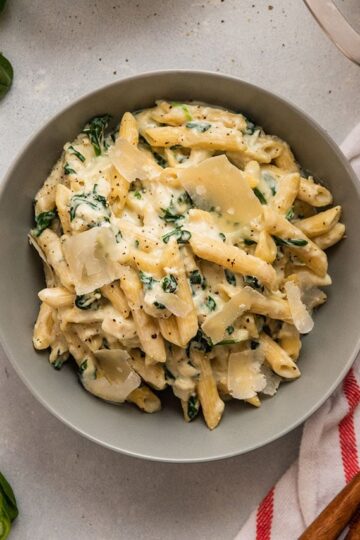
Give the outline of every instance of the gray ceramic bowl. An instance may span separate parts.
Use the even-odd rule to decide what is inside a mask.
[[[0,251],[1,255],[0,306],[0,337],[6,352],[19,375],[35,396],[55,415],[65,423],[87,437],[105,446],[130,455],[156,460],[186,462],[212,460],[240,454],[266,444],[296,427],[318,408],[342,380],[354,359],[359,346],[360,284],[357,270],[360,266],[359,232],[360,228],[360,198],[358,182],[339,150],[319,126],[303,113],[287,102],[264,90],[233,78],[213,73],[181,71],[170,71],[145,74],[120,81],[87,95],[57,115],[33,137],[16,161],[3,184],[0,201]],[[107,112],[118,118],[126,111],[149,106],[158,98],[177,100],[196,99],[244,112],[269,132],[280,136],[290,143],[300,163],[328,183],[334,195],[335,201],[343,206],[348,238],[330,252],[330,270],[334,283],[329,294],[329,301],[316,315],[315,330],[304,340],[300,363],[302,376],[298,381],[282,385],[276,397],[265,401],[259,410],[235,402],[227,405],[222,423],[211,433],[200,419],[190,424],[184,422],[177,403],[169,398],[161,414],[147,415],[128,405],[118,407],[104,403],[82,390],[71,366],[65,366],[60,373],[49,367],[46,354],[35,353],[31,341],[32,329],[38,307],[37,292],[43,285],[41,266],[27,242],[27,233],[32,224],[32,201],[37,190],[43,182],[66,141],[73,139],[90,116]]]

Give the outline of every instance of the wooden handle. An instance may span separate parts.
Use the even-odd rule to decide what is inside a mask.
[[[299,538],[299,540],[335,540],[348,523],[360,504],[360,474],[359,472],[329,504]]]
[[[345,540],[359,540],[360,536],[360,506],[358,509],[356,520],[352,522],[351,527],[347,534],[345,538]]]

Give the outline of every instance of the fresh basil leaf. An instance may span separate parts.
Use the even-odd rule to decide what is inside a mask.
[[[7,58],[0,53],[0,100],[8,92],[12,84],[14,72],[13,74],[13,68],[11,64]]]
[[[13,490],[8,482],[0,471],[0,514],[2,509],[3,511],[4,509],[9,518],[11,522],[18,516],[18,509],[16,499]]]

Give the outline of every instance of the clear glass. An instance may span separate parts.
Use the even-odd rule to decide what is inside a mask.
[[[315,18],[324,30],[340,50],[351,60],[360,66],[360,35],[348,21],[338,8],[333,0],[304,0],[306,4]]]

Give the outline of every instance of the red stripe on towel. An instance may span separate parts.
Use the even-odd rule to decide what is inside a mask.
[[[260,504],[258,508],[256,519],[256,540],[270,540],[271,536],[271,530],[273,517],[274,507],[274,488],[272,488]]]
[[[340,445],[343,467],[346,483],[348,483],[359,471],[359,464],[356,438],[354,422],[354,410],[360,401],[360,389],[355,377],[353,370],[351,369],[344,380],[343,389],[349,408],[348,414],[343,418],[339,424],[339,433]]]

